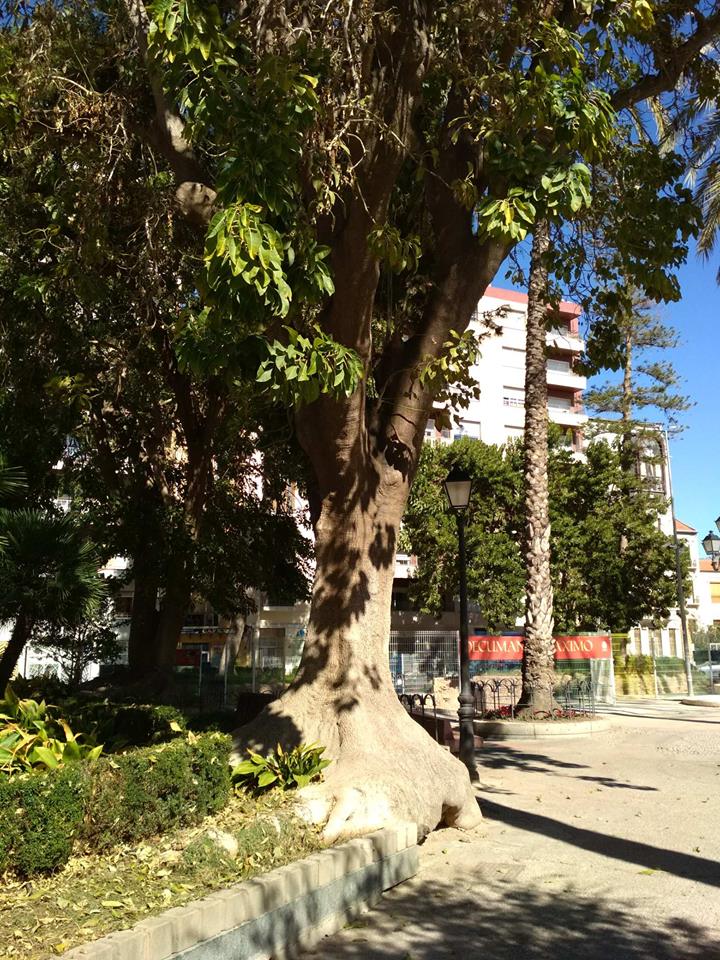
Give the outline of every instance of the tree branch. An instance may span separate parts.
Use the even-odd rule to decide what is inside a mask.
[[[617,111],[672,89],[676,86],[688,64],[701,52],[704,46],[720,33],[720,5],[716,5],[715,13],[705,18],[697,10],[694,15],[698,21],[698,28],[689,38],[679,45],[660,63],[657,72],[645,75],[629,87],[615,92],[611,98],[612,105]]]
[[[181,212],[192,222],[201,227],[205,227],[211,218],[216,192],[207,183],[207,175],[184,135],[184,124],[182,119],[169,103],[163,89],[162,78],[148,54],[148,34],[149,20],[143,0],[124,0],[127,12],[134,29],[140,54],[148,73],[155,109],[155,117],[147,135],[150,142],[168,162],[177,182],[176,199]]]

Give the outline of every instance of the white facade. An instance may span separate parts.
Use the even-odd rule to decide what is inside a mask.
[[[697,607],[695,613],[698,626],[702,629],[714,626],[720,626],[720,571],[713,569],[710,559],[704,558],[699,561],[699,570],[697,578]]]
[[[471,325],[476,333],[485,334],[489,323],[501,328],[498,334],[486,334],[481,342],[481,356],[472,370],[473,379],[480,385],[480,398],[471,401],[467,409],[454,411],[456,427],[442,431],[442,438],[448,441],[468,436],[490,444],[500,445],[511,439],[522,436],[525,417],[525,364],[527,295],[490,286],[480,302]],[[582,430],[588,419],[582,409],[581,394],[586,385],[586,378],[575,372],[574,367],[585,346],[578,333],[579,307],[563,301],[555,326],[546,335],[548,350],[547,368],[548,406],[550,419],[567,430],[568,444],[580,451],[582,444]],[[428,439],[440,439],[431,422],[428,429]]]

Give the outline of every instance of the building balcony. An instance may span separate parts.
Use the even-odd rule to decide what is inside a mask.
[[[547,346],[559,351],[567,351],[573,354],[581,354],[584,350],[585,346],[584,341],[576,334],[571,333],[567,330],[557,328],[546,331],[546,342]]]
[[[575,427],[583,427],[588,421],[589,417],[583,412],[581,408],[571,407],[560,407],[549,404],[548,407],[549,420],[562,426]]]
[[[566,363],[549,359],[547,362],[547,382],[549,386],[577,390],[584,390],[587,385],[587,377],[579,375],[573,372]]]

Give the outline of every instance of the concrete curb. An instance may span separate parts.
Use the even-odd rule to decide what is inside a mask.
[[[720,695],[701,695],[688,698],[685,698],[680,701],[683,705],[709,707],[716,708],[720,708]]]
[[[597,718],[592,720],[562,721],[526,721],[480,720],[473,721],[476,735],[489,741],[508,740],[576,738],[585,737],[608,730],[611,725],[610,720]]]
[[[74,948],[65,955],[68,960],[249,960],[291,957],[339,929],[382,896],[383,891],[413,876],[418,870],[417,825],[399,824],[324,850],[309,857],[143,921],[128,930],[113,933],[94,942]]]

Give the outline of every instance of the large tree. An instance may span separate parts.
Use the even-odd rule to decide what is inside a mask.
[[[676,330],[661,321],[654,305],[632,290],[628,308],[617,317],[617,326],[622,336],[621,353],[622,366],[621,378],[593,385],[583,394],[587,409],[601,417],[601,428],[618,432],[624,440],[628,440],[640,421],[663,422],[677,427],[677,416],[691,407],[690,399],[680,392],[681,380],[671,360],[659,360],[656,352],[673,350],[678,346],[679,338]]]
[[[187,308],[178,350],[184,363],[224,371],[233,349],[259,334],[272,345],[259,375],[294,405],[297,435],[311,466],[310,500],[316,535],[316,576],[303,661],[295,684],[243,736],[262,746],[320,739],[335,760],[320,791],[329,835],[368,829],[396,816],[415,819],[423,832],[441,821],[470,826],[480,816],[464,767],[432,743],[401,709],[391,685],[387,656],[393,562],[399,527],[438,380],[424,374],[439,365],[453,375],[452,355],[488,282],[543,208],[572,211],[585,202],[590,176],[578,161],[602,146],[613,112],[669,88],[684,74],[690,83],[704,46],[720,27],[720,9],[673,3],[654,13],[647,0],[607,5],[589,3],[509,6],[480,0],[441,4],[404,0],[329,5],[319,0],[207,6],[167,0],[147,10],[138,0],[127,0],[127,12],[136,32],[133,67],[147,84],[134,128],[161,152],[175,180],[178,209],[206,237],[206,277]],[[384,311],[375,313],[383,262],[405,279],[383,287]]]
[[[3,255],[0,261],[0,447],[10,451],[29,479],[28,502],[48,501],[59,494],[72,498],[106,558],[117,553],[128,557],[135,590],[128,652],[133,676],[141,680],[158,670],[162,681],[175,661],[175,649],[187,611],[195,596],[210,600],[221,615],[247,614],[254,589],[283,593],[292,600],[305,597],[310,546],[278,489],[301,477],[285,417],[234,375],[246,363],[255,375],[262,351],[249,343],[233,368],[205,373],[179,363],[179,343],[202,272],[202,236],[174,213],[172,180],[157,149],[135,132],[146,116],[141,103],[146,76],[117,67],[126,49],[133,50],[135,31],[121,6],[106,20],[95,17],[92,4],[77,3],[60,10],[37,4],[29,29],[4,30],[0,52],[14,72],[15,89],[4,89],[5,122],[2,131],[3,201],[0,216]]]

